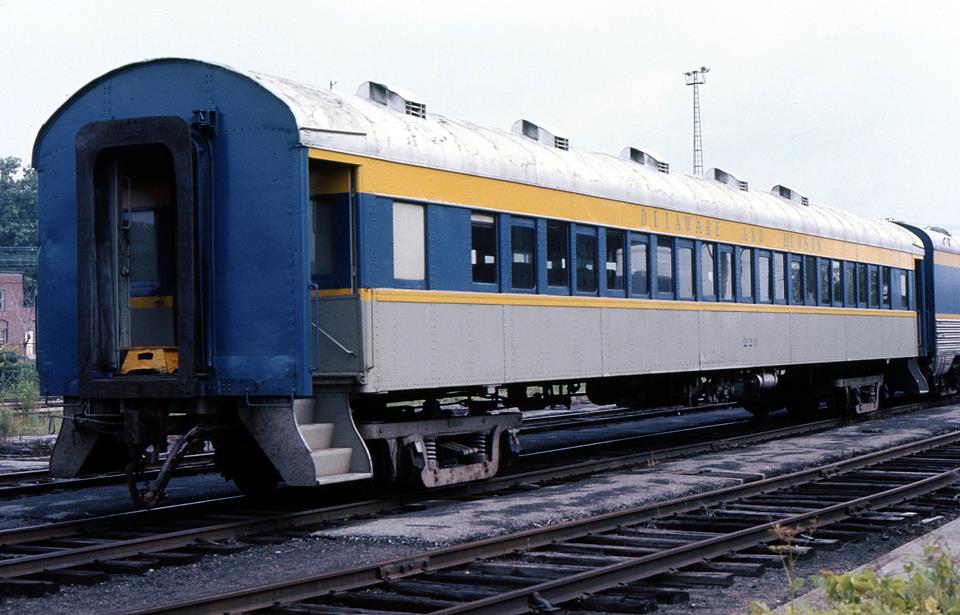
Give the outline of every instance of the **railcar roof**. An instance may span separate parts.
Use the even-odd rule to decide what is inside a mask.
[[[814,204],[803,206],[766,191],[741,191],[715,180],[672,171],[668,175],[628,159],[573,147],[568,150],[552,148],[521,135],[431,113],[422,118],[394,111],[361,97],[259,73],[191,60],[161,59],[127,65],[94,81],[87,88],[118,72],[156,63],[194,63],[231,71],[255,81],[286,104],[297,121],[301,143],[306,146],[437,169],[499,179],[633,203],[863,244],[922,254],[918,239],[905,229],[887,221],[866,218],[842,210]]]

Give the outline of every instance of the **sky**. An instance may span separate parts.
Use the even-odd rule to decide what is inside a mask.
[[[676,171],[692,172],[692,93],[682,73],[706,64],[711,70],[701,91],[704,168],[719,167],[749,180],[752,191],[784,184],[820,203],[876,218],[894,218],[960,230],[960,178],[955,160],[960,138],[960,49],[954,29],[960,18],[960,2],[820,1],[572,1],[312,1],[152,2],[0,0],[0,154],[29,160],[33,141],[42,123],[75,91],[104,72],[131,62],[164,56],[189,57],[263,72],[353,93],[363,81],[374,80],[417,93],[431,112],[508,130],[521,117],[559,130],[576,147],[616,154],[629,145],[658,154]]]

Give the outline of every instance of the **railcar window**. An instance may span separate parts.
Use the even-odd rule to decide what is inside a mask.
[[[865,264],[859,263],[857,264],[858,294],[858,303],[866,305],[868,298],[868,283],[867,268]]]
[[[719,290],[721,300],[733,301],[734,297],[733,272],[733,256],[732,251],[719,251]]]
[[[624,251],[625,241],[623,231],[609,230],[606,231],[606,273],[607,289],[614,290],[622,290],[624,287]]]
[[[740,296],[748,300],[752,298],[753,294],[752,290],[753,286],[752,263],[752,249],[746,248],[740,249]]]
[[[830,264],[829,260],[821,259],[818,262],[820,293],[819,297],[821,305],[829,305],[831,302],[831,289]]]
[[[871,266],[869,270],[870,285],[869,283],[870,291],[870,298],[869,296],[870,307],[879,307],[879,301],[880,292],[879,285],[879,271],[877,266]]]
[[[657,249],[656,253],[657,257],[657,289],[658,293],[672,294],[674,292],[673,271],[673,238],[661,236],[657,238]]]
[[[535,244],[535,231],[532,227],[516,225],[511,225],[511,257],[512,287],[516,289],[525,290],[534,289],[536,285],[534,252]]]
[[[701,294],[702,298],[712,300],[715,296],[716,291],[715,280],[715,256],[716,244],[705,243],[701,245]]]
[[[785,301],[786,292],[785,287],[786,282],[785,277],[785,254],[777,252],[773,256],[773,275],[774,301]]]
[[[677,274],[678,298],[689,299],[694,299],[694,252],[692,246],[688,246],[678,245],[677,250],[678,269]]]
[[[843,297],[842,265],[841,261],[834,260],[831,261],[832,273],[832,288],[833,286],[832,296],[833,302],[838,303],[842,303]]]
[[[844,269],[843,283],[844,287],[844,305],[848,307],[855,306],[856,304],[855,279],[855,263],[844,262]]]
[[[794,304],[803,304],[803,280],[801,270],[801,261],[798,257],[790,260],[789,264],[790,294],[790,301]]]
[[[804,259],[805,288],[806,292],[805,296],[807,305],[815,305],[817,301],[817,259],[813,256],[805,256]]]
[[[311,264],[311,272],[313,276],[333,275],[334,271],[334,250],[333,205],[327,200],[314,199],[311,207],[312,223],[313,232],[311,238],[313,244]]]
[[[496,222],[493,216],[481,214],[471,214],[471,254],[472,278],[474,283],[497,283],[497,266],[496,255],[497,251],[496,230]]]
[[[408,203],[394,202],[393,211],[394,278],[400,280],[422,281],[425,277],[425,243],[424,210],[423,206]]]
[[[881,295],[882,307],[891,308],[890,270],[890,267],[883,267],[881,270]]]
[[[900,309],[909,309],[908,282],[908,275],[906,271],[902,270],[897,270],[897,274],[899,279]]]
[[[630,262],[632,293],[637,294],[649,294],[649,277],[648,266],[649,260],[647,238],[631,237]]]
[[[596,237],[593,235],[579,234],[579,232],[576,237],[577,277],[576,287],[579,292],[596,292],[597,288],[596,253]]]
[[[770,285],[771,283],[770,268],[771,260],[769,254],[759,253],[758,258],[757,276],[758,282],[758,298],[760,302],[767,303],[771,301]]]
[[[555,221],[548,221],[546,234],[547,266],[547,282],[549,286],[560,287],[568,287],[568,253],[569,224]]]

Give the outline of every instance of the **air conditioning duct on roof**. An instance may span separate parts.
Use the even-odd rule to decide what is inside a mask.
[[[382,83],[367,81],[358,88],[357,95],[376,103],[383,105],[392,110],[421,118],[426,118],[426,104],[417,96],[409,92],[390,87]]]
[[[665,162],[658,156],[652,154],[648,151],[643,151],[633,147],[625,147],[620,153],[620,158],[624,159],[628,159],[643,165],[648,166],[662,173],[669,174],[669,163]]]
[[[707,171],[706,176],[710,178],[735,188],[742,191],[748,191],[748,182],[736,175],[718,168],[712,168]]]
[[[771,189],[771,193],[804,206],[809,206],[809,199],[805,196],[788,187],[777,184]]]
[[[557,132],[536,124],[524,119],[515,122],[512,127],[512,132],[537,141],[547,146],[563,150],[569,150],[569,141],[567,137],[558,136]]]

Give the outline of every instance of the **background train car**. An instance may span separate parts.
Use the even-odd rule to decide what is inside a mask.
[[[275,484],[312,485],[380,476],[437,485],[492,476],[519,417],[501,408],[543,405],[582,389],[597,401],[741,398],[758,414],[785,403],[804,412],[829,399],[837,407],[862,411],[874,408],[884,382],[917,392],[927,387],[918,367],[918,320],[914,286],[924,253],[907,228],[813,205],[786,186],[760,193],[732,174],[712,168],[706,178],[677,174],[655,156],[628,146],[618,157],[571,148],[568,138],[523,119],[504,132],[428,113],[424,102],[380,83],[365,82],[356,96],[195,61],[168,59],[128,65],[93,81],[63,105],[39,133],[33,160],[40,179],[40,326],[48,343],[39,358],[44,393],[65,396],[68,414],[51,461],[59,477],[126,464],[132,475],[175,434],[175,454],[194,441],[211,440],[224,473],[250,490]],[[456,412],[443,403],[460,398]]]
[[[923,369],[937,391],[944,394],[956,392],[960,386],[960,364],[956,361],[960,351],[960,243],[943,229],[918,227],[903,223],[904,227],[910,229],[921,241],[925,251],[925,256],[922,267],[918,274],[917,296],[919,304],[920,352]]]

